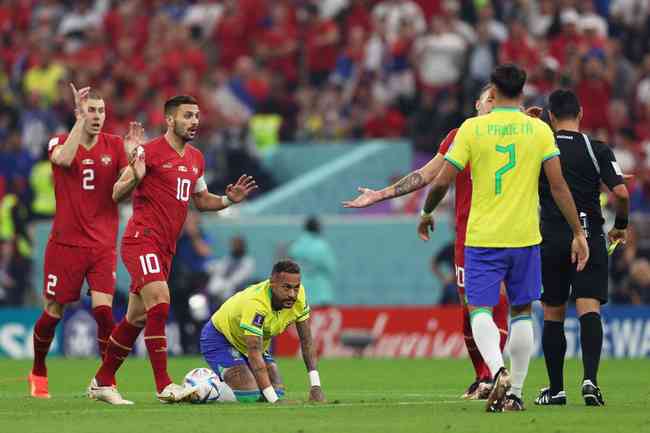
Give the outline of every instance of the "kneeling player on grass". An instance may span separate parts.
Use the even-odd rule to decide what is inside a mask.
[[[301,283],[300,268],[296,263],[290,260],[284,260],[276,263],[273,268],[270,279],[251,286],[229,298],[204,326],[200,339],[200,350],[208,364],[233,390],[238,402],[266,401],[271,403],[282,402],[281,398],[284,394],[284,387],[275,362],[268,352],[272,337],[279,335],[294,322],[300,339],[303,357],[308,373],[311,387],[308,401],[321,402],[326,401],[320,385],[315,353],[313,349],[309,318],[310,310],[305,297],[305,290]]]

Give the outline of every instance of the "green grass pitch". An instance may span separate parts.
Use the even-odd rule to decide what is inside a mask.
[[[0,360],[0,432],[87,433],[154,433],[175,432],[254,433],[275,432],[279,433],[448,432],[516,433],[533,432],[555,433],[604,432],[650,432],[650,373],[648,360],[603,360],[599,379],[608,405],[604,407],[585,407],[579,393],[581,364],[579,360],[569,360],[566,369],[566,385],[569,401],[566,407],[535,407],[532,402],[538,389],[544,385],[546,376],[542,360],[532,362],[525,392],[526,412],[492,414],[484,413],[483,402],[468,402],[457,398],[470,381],[471,367],[468,360],[366,360],[360,359],[322,360],[320,364],[321,379],[329,403],[320,405],[273,406],[266,404],[163,405],[154,400],[153,379],[147,359],[128,359],[117,377],[124,397],[136,401],[135,406],[115,407],[86,399],[82,394],[97,366],[96,360],[50,359],[49,364],[51,400],[28,399],[25,377],[31,365],[29,361]],[[295,359],[279,359],[278,363],[286,383],[289,399],[306,399],[308,380],[302,362]],[[200,358],[174,358],[169,361],[171,376],[178,381],[190,369],[204,365]]]

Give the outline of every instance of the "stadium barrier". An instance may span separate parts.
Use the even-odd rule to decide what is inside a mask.
[[[312,313],[312,331],[320,357],[351,357],[356,356],[390,358],[404,357],[413,358],[458,358],[467,356],[462,333],[460,309],[455,307],[408,306],[404,307],[388,306],[384,307],[342,306],[314,309]],[[603,358],[650,358],[650,306],[606,306],[603,310],[604,334]],[[68,310],[64,317],[63,325],[58,327],[51,354],[73,357],[97,357],[95,337],[96,330],[94,321],[87,309],[81,307]],[[34,308],[14,309],[0,307],[0,357],[29,358],[33,357],[32,340],[33,326],[42,310]],[[565,325],[567,341],[567,358],[580,356],[579,323],[574,310],[570,308]],[[295,357],[300,355],[299,342],[296,330],[292,327],[274,342],[274,355]],[[171,355],[182,355],[178,324],[171,319],[167,324],[168,346]],[[534,311],[536,355],[541,356],[540,333],[544,319],[540,308],[537,304]],[[146,351],[142,340],[136,343],[135,355],[144,356]]]
[[[459,307],[375,307],[343,306],[313,310],[312,315],[312,331],[317,349],[322,357],[349,357],[356,356],[390,358],[467,357],[462,330],[461,314]],[[603,310],[604,334],[603,356],[613,358],[639,358],[650,357],[650,307],[607,306]],[[567,358],[580,356],[579,323],[574,310],[570,308],[565,326],[567,341]],[[300,356],[298,336],[294,329],[290,330],[275,340],[275,356]],[[535,321],[535,355],[541,356],[541,333],[543,318],[540,305],[536,305],[534,313]],[[354,343],[364,339],[373,340],[365,347]],[[346,339],[354,344],[344,344]]]

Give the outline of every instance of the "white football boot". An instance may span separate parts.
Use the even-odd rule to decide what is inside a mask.
[[[194,386],[184,385],[186,386],[170,383],[159,393],[157,395],[158,400],[162,403],[175,403],[179,402],[190,401],[195,393],[198,391],[199,387],[198,385]]]
[[[134,402],[124,399],[114,386],[99,386],[95,378],[93,378],[87,390],[87,395],[90,399],[105,402],[109,404],[116,405],[133,405]]]

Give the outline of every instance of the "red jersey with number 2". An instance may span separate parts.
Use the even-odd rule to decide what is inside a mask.
[[[160,253],[174,254],[177,241],[186,218],[190,199],[196,187],[197,180],[204,175],[204,159],[202,153],[196,148],[190,144],[186,144],[182,155],[177,152],[165,138],[161,136],[143,145],[145,152],[146,174],[133,193],[133,214],[129,221],[123,239],[145,237],[155,242],[160,249]]]
[[[61,244],[84,247],[108,247],[115,248],[119,221],[117,204],[112,200],[113,185],[119,177],[120,171],[128,165],[123,139],[116,135],[100,133],[94,146],[88,150],[80,144],[70,167],[64,167],[52,163],[56,203],[56,211],[49,239]],[[65,143],[68,134],[54,136],[48,143],[48,151],[50,159],[54,150]]]
[[[455,180],[455,211],[456,215],[455,219],[456,225],[455,256],[456,266],[464,266],[464,251],[467,225],[469,213],[471,205],[472,192],[471,173],[468,164],[463,171],[458,173]],[[439,151],[442,155],[446,155],[452,145],[458,129],[457,128],[450,131],[440,144]]]

